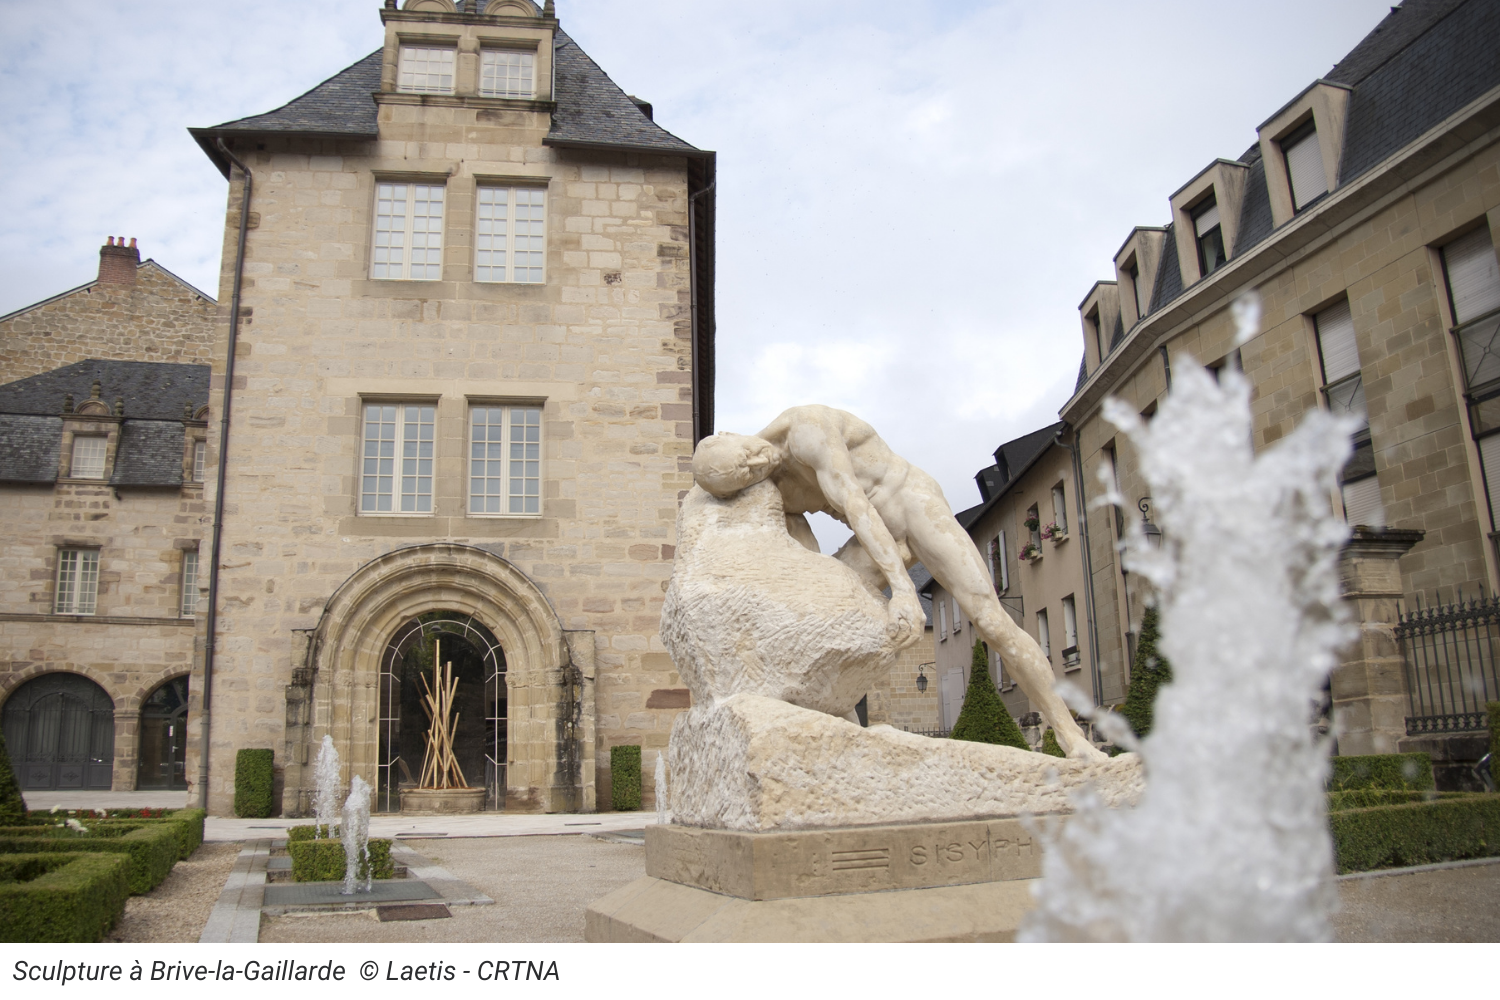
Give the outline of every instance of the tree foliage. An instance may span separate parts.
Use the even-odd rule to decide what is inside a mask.
[[[1154,705],[1159,688],[1172,680],[1172,670],[1169,662],[1156,649],[1160,638],[1158,609],[1152,606],[1145,609],[1132,667],[1130,682],[1122,713],[1137,737],[1144,737],[1151,731],[1154,721]]]
[[[1047,728],[1044,733],[1040,750],[1041,753],[1056,757],[1066,757],[1065,753],[1061,748],[1053,729]]]
[[[9,757],[3,735],[0,733],[0,826],[20,826],[26,822],[27,809]]]
[[[1007,709],[988,671],[988,650],[983,642],[976,640],[971,653],[971,677],[960,714],[950,734],[951,739],[1012,746],[1024,750],[1030,750],[1019,727]]]

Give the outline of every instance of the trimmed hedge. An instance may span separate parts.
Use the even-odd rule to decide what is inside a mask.
[[[1420,802],[1331,812],[1329,816],[1338,873],[1344,873],[1500,855],[1500,794],[1459,794],[1429,802]]]
[[[235,778],[234,810],[236,815],[243,818],[266,818],[271,816],[273,804],[274,755],[271,749],[242,749],[237,752]]]
[[[126,854],[130,860],[129,889],[132,894],[144,894],[161,882],[176,862],[181,848],[180,824],[142,821],[100,822],[89,824],[87,833],[81,834],[65,827],[32,826],[0,828],[0,854],[100,852]]]
[[[618,811],[640,810],[642,799],[641,750],[640,745],[622,745],[612,748],[610,759],[612,808]]]
[[[1002,700],[988,671],[989,652],[983,642],[976,640],[971,649],[971,676],[959,715],[949,735],[949,739],[1010,746],[1027,751],[1031,749],[1020,729]]]
[[[316,824],[308,824],[288,827],[288,844],[303,841],[311,841],[317,839],[336,839],[331,831],[330,826],[324,825],[320,827]]]
[[[27,814],[26,824],[54,826],[65,818],[77,818],[92,830],[95,824],[128,821],[134,826],[153,823],[170,823],[179,826],[179,860],[186,860],[203,843],[206,812],[201,809],[143,809],[77,810],[54,813],[44,810],[34,810]]]
[[[293,879],[298,882],[319,881],[343,881],[347,872],[347,859],[342,841],[322,839],[318,840],[300,839],[288,841],[288,851],[293,861]],[[394,877],[394,863],[391,858],[391,841],[387,839],[369,839],[368,844],[368,866],[372,868],[374,879],[390,879]],[[366,864],[362,859],[356,878],[366,878]]]
[[[1060,747],[1053,729],[1047,728],[1044,732],[1040,748],[1040,752],[1046,755],[1057,757],[1066,757],[1065,753]]]
[[[1424,753],[1368,755],[1332,757],[1332,772],[1328,784],[1328,791],[1346,791],[1362,789],[1412,790],[1421,791],[1434,789],[1435,785],[1430,756]]]
[[[116,923],[130,894],[130,859],[123,854],[77,852],[0,855],[0,942],[97,942]]]
[[[1491,767],[1492,773],[1500,773],[1500,701],[1493,701],[1486,704],[1489,734],[1489,750],[1491,755]]]
[[[25,803],[11,764],[3,735],[0,732],[0,826],[20,825],[24,823],[27,812]]]

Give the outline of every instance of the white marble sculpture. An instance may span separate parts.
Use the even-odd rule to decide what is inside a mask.
[[[805,407],[786,413],[759,438],[720,434],[701,443],[693,463],[697,481],[680,508],[674,570],[663,607],[661,635],[692,698],[692,708],[678,717],[669,746],[675,823],[748,832],[959,819],[1065,810],[1068,793],[1089,783],[1110,806],[1134,802],[1143,785],[1137,757],[1106,758],[1087,743],[1045,680],[1031,673],[1032,689],[1046,696],[1070,741],[1073,758],[1058,759],[1009,747],[917,737],[882,725],[865,729],[844,718],[923,627],[923,616],[904,566],[915,557],[937,566],[980,630],[1008,659],[1041,654],[999,608],[972,543],[956,524],[935,482],[894,455],[857,417],[824,407]],[[820,554],[802,512],[822,509],[842,517],[857,533],[835,558]],[[894,595],[888,603],[880,590],[889,583]]]

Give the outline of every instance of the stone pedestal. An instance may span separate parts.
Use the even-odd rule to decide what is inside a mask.
[[[479,813],[483,810],[487,795],[486,788],[464,788],[460,789],[405,789],[400,792],[400,812],[405,815],[453,815]]]
[[[1016,817],[984,820],[759,833],[655,825],[646,829],[646,876],[594,902],[587,911],[585,934],[587,941],[924,942],[947,941],[1010,941],[1033,903],[1030,888],[1041,872],[1041,844]],[[1033,820],[1033,829],[1049,830],[1061,817],[1047,816]]]
[[[1403,594],[1399,559],[1425,536],[1422,531],[1378,528],[1356,527],[1341,556],[1341,584],[1344,598],[1354,606],[1360,636],[1343,654],[1331,677],[1331,694],[1340,755],[1395,753],[1406,735],[1405,724],[1408,703],[1403,656],[1394,635],[1399,600]]]

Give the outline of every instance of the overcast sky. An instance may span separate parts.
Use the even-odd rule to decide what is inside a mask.
[[[938,478],[956,510],[979,502],[972,477],[999,443],[1051,422],[1073,387],[1082,350],[1077,306],[1095,280],[1112,276],[1112,255],[1135,225],[1164,225],[1170,194],[1216,157],[1236,157],[1255,141],[1255,128],[1357,43],[1389,10],[1388,0],[1008,2],[1004,0],[815,0],[809,3],[749,4],[739,0],[557,0],[562,25],[624,89],[654,103],[657,122],[697,146],[718,151],[718,428],[754,432],[789,404],[824,401],[867,418],[895,448]],[[0,314],[93,279],[105,235],[136,236],[145,255],[215,295],[227,185],[185,131],[273,109],[380,46],[379,0],[149,0],[57,4],[0,0]]]

